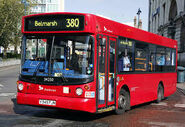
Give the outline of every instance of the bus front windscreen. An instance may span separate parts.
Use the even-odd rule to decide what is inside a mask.
[[[89,82],[93,80],[93,58],[94,54],[93,45],[93,37],[91,36],[36,36],[27,36],[26,39],[23,50],[24,50],[24,54],[22,58],[23,60],[20,79],[27,81],[33,81],[37,83],[48,84],[46,83],[61,84],[80,84]]]

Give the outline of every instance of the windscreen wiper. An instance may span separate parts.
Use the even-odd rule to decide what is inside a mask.
[[[57,71],[58,69],[61,73],[60,78],[61,76],[64,82],[68,82],[68,81],[63,75],[62,71],[59,66],[57,62],[55,62],[55,63],[57,67]]]
[[[33,76],[35,76],[35,78],[38,71],[39,67],[40,69],[41,62],[39,62],[34,72],[33,71]]]
[[[53,48],[55,37],[56,36],[53,36],[51,48],[50,55],[49,64],[49,68],[47,69],[49,69],[48,73],[50,73],[47,75],[51,76],[51,62],[52,58]]]

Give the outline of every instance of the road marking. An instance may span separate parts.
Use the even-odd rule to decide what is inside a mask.
[[[4,67],[0,68],[0,72],[3,71],[5,71],[16,68],[18,65],[14,65],[16,66],[12,66]]]
[[[163,102],[159,102],[161,103],[153,103],[150,105],[156,105],[163,106],[167,106],[167,103]]]
[[[11,96],[15,95],[15,93],[0,93],[0,97],[4,97]]]
[[[185,125],[182,123],[177,123],[163,122],[155,122],[149,121],[151,122],[144,122],[154,127],[155,125],[155,127],[158,126],[173,127],[182,127]]]
[[[0,85],[0,89],[1,91],[2,87],[4,87],[1,83]]]
[[[6,113],[8,111],[0,111],[0,113]]]
[[[175,107],[185,108],[185,104],[175,104]]]

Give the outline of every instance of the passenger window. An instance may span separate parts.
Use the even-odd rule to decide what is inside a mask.
[[[171,55],[171,49],[170,48],[166,48],[166,55],[165,60],[166,64],[165,62],[166,65],[165,70],[166,71],[168,72],[173,70],[172,67],[171,63],[172,65],[171,57],[172,53]]]
[[[157,47],[156,60],[156,71],[159,72],[165,71],[165,60],[166,62],[165,57],[165,48],[158,46]]]
[[[148,70],[151,72],[155,72],[155,58],[156,50],[156,46],[154,45],[149,45],[149,61]]]
[[[147,56],[148,52],[147,54],[148,49],[148,45],[147,44],[139,43],[140,42],[136,43],[135,56],[135,71],[147,71],[148,65],[148,61],[147,63],[148,59],[147,61],[148,58],[148,54]]]
[[[176,65],[176,51],[174,50],[172,50],[172,61],[171,65],[174,66]]]
[[[172,71],[176,71],[176,50],[172,50],[172,56],[171,60],[172,58],[172,64],[171,62],[172,67]]]
[[[170,66],[171,64],[171,49],[167,48],[166,49],[166,66]]]
[[[120,72],[124,72],[133,71],[134,69],[134,59],[133,61],[134,55],[134,42],[130,40],[126,39],[120,39],[119,43],[119,47],[118,62],[118,71]]]

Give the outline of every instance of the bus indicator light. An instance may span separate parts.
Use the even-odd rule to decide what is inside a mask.
[[[117,82],[121,81],[120,80],[119,76],[118,78],[117,76]]]
[[[89,85],[85,85],[84,88],[86,90],[90,90],[90,89]]]

